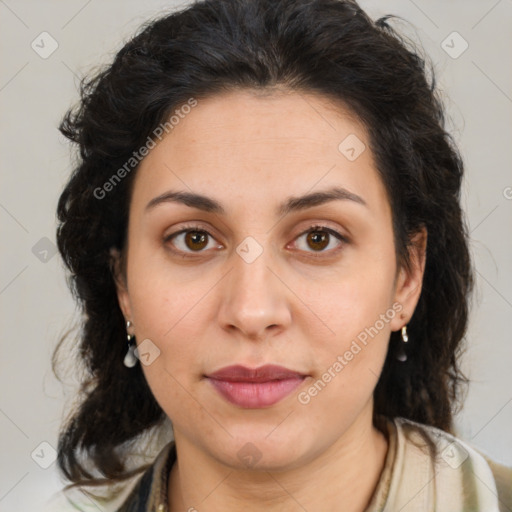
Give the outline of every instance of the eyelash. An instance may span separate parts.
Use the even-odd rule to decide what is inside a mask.
[[[342,245],[349,243],[349,239],[337,231],[324,225],[314,224],[297,236],[294,240],[296,240],[301,237],[310,233],[319,231],[324,232],[338,239]],[[164,237],[164,244],[181,234],[197,231],[197,232],[206,234],[210,238],[214,239],[214,237],[203,227],[199,225],[186,225],[178,231]],[[337,254],[341,247],[327,251],[307,251],[312,258],[321,258],[326,253]],[[205,250],[195,251],[185,251],[173,249],[169,249],[173,252],[185,258],[189,257],[193,258],[195,254],[199,255]]]

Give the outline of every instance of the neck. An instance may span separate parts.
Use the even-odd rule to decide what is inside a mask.
[[[374,492],[383,468],[388,446],[387,438],[371,424],[371,415],[366,414],[352,425],[337,441],[306,464],[286,471],[258,471],[234,468],[224,465],[200,449],[178,431],[175,431],[176,446],[180,456],[174,465],[169,476],[169,512],[175,512],[199,510],[206,512],[218,512],[228,510],[242,510],[253,512],[264,510],[268,512],[293,512],[300,510],[317,511],[338,511],[342,503],[344,512],[360,512],[365,510]]]

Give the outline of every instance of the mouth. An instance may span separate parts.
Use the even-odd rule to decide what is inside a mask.
[[[205,376],[217,392],[227,401],[242,408],[261,408],[268,407],[284,399],[306,379],[308,375],[277,365],[265,365],[258,368],[252,369],[239,365],[235,365],[224,368]]]

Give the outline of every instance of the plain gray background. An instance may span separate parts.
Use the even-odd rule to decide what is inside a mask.
[[[67,2],[26,0],[0,0],[1,75],[0,80],[1,179],[0,208],[2,264],[0,268],[1,381],[0,418],[1,440],[0,511],[39,510],[39,505],[61,487],[51,449],[57,446],[57,431],[76,390],[77,379],[71,371],[64,387],[52,376],[50,356],[60,335],[76,320],[76,309],[66,285],[60,256],[55,254],[56,202],[71,168],[71,150],[56,128],[64,112],[78,100],[77,80],[100,63],[108,61],[132,33],[147,18],[188,2],[71,0]],[[466,166],[463,202],[471,232],[471,248],[476,270],[476,292],[463,367],[472,381],[463,412],[457,418],[457,435],[500,461],[512,466],[512,347],[510,330],[512,313],[512,67],[512,0],[397,0],[387,1],[365,0],[360,2],[372,17],[395,13],[410,23],[394,22],[395,27],[421,43],[435,64],[438,82],[450,117],[448,127],[460,147]],[[53,44],[59,46],[48,56]]]

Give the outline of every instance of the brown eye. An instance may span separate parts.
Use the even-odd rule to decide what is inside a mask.
[[[208,232],[204,230],[195,228],[188,228],[172,234],[164,238],[164,243],[169,244],[171,249],[175,252],[185,256],[188,254],[206,252],[205,249],[216,248],[221,248],[221,244],[216,244],[212,235]]]
[[[297,247],[304,252],[315,253],[333,253],[348,241],[343,235],[332,229],[321,226],[312,226],[309,230],[301,234],[296,240]]]
[[[327,232],[321,231],[310,231],[307,236],[307,242],[311,248],[322,251],[328,245],[330,236]]]
[[[204,232],[198,231],[187,231],[185,237],[185,242],[186,246],[192,250],[200,250],[204,248],[207,244],[207,239],[208,235]]]

